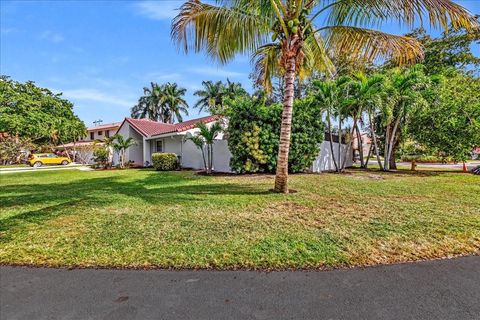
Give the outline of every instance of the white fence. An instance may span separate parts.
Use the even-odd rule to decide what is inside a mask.
[[[335,165],[333,159],[334,156],[338,165],[340,157],[343,163],[347,146],[347,145],[342,144],[341,149],[340,156],[339,158],[339,144],[334,142],[333,147],[333,157],[329,140],[321,143],[320,151],[311,168],[312,172],[332,171],[335,170]],[[352,148],[350,148],[349,153],[346,158],[346,167],[350,167],[353,165],[352,152]]]

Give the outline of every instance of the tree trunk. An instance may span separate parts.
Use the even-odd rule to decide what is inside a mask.
[[[384,170],[384,168],[382,164],[380,159],[378,145],[374,128],[373,123],[372,116],[370,112],[369,113],[369,118],[370,128],[374,144],[374,146],[376,154],[377,161],[379,165],[379,169],[382,170]]]
[[[205,154],[205,145],[204,145],[200,147],[202,154],[202,155],[204,166],[205,171],[207,172],[207,164]]]
[[[337,162],[336,162],[334,149],[333,142],[333,136],[331,126],[331,119],[330,110],[328,107],[327,112],[327,117],[328,129],[330,140],[330,146],[332,158],[335,168],[336,171],[338,171],[338,169]]]
[[[338,170],[336,171],[340,172],[342,169],[342,155],[341,151],[342,145],[342,119],[340,113],[339,115],[339,121],[338,140]]]
[[[362,139],[361,134],[358,127],[358,122],[355,126],[355,130],[357,138],[357,146],[359,154],[360,164],[361,168],[364,168],[364,160],[363,147],[363,143]]]
[[[373,145],[374,144],[370,143],[369,151],[367,155],[367,157],[364,163],[363,168],[368,168],[369,159],[370,159],[372,153],[373,147]]]
[[[350,131],[350,140],[347,146],[346,147],[342,168],[342,170],[343,172],[346,166],[347,160],[347,159],[349,152],[352,147],[353,143],[353,136],[355,128],[357,125],[357,119],[355,116],[353,120],[353,125],[351,130]]]
[[[385,131],[384,144],[384,161],[383,168],[384,166],[384,171],[388,171],[389,169],[389,160],[388,156],[389,152],[389,144],[390,132],[391,124],[388,124]]]
[[[394,142],[396,133],[401,119],[401,116],[399,115],[395,122],[391,135],[390,140],[388,145],[388,149],[387,158],[385,159],[386,163],[388,163],[389,169],[393,168],[389,165],[391,164],[391,159],[394,146]],[[395,162],[395,159],[393,159],[393,162]]]
[[[294,84],[296,72],[296,56],[293,54],[289,54],[286,63],[285,84],[285,94],[283,104],[282,119],[281,126],[279,147],[274,190],[277,192],[288,193],[288,160],[290,143],[292,118],[294,97]]]

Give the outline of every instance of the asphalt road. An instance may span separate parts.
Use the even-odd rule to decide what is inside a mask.
[[[12,319],[204,319],[391,319],[480,319],[480,256],[447,260],[357,269],[320,272],[288,272],[200,271],[77,270],[41,269],[6,267],[0,267],[0,316],[1,320]]]

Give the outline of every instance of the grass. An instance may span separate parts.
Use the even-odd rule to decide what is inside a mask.
[[[4,175],[0,177],[0,264],[93,267],[217,268],[222,269],[245,268],[325,268],[400,262],[480,253],[480,177],[468,174],[423,172],[412,174],[407,172],[392,174],[354,170],[347,174],[291,175],[291,185],[298,193],[287,195],[268,193],[274,180],[270,175],[210,177],[199,176],[189,172],[161,173],[147,170],[91,171],[66,170]]]

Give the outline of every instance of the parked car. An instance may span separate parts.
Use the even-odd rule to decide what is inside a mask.
[[[30,154],[28,159],[27,162],[30,166],[35,167],[39,167],[43,165],[67,165],[72,161],[67,157],[58,156],[54,154]]]

